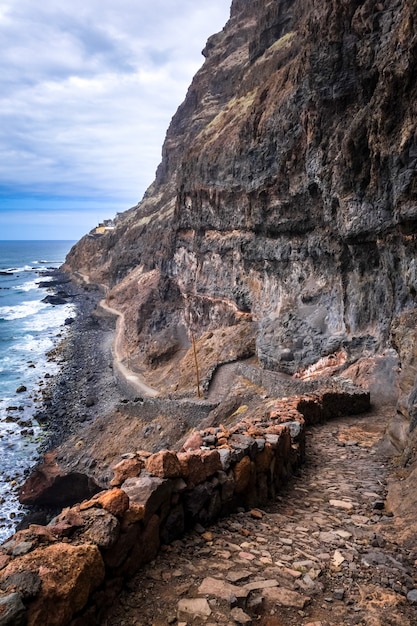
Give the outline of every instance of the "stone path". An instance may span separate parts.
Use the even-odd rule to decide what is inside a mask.
[[[379,454],[377,444],[384,430],[390,411],[386,409],[370,415],[337,419],[308,431],[307,462],[285,491],[266,509],[238,513],[207,529],[201,527],[161,551],[157,559],[133,579],[102,623],[106,626],[148,626],[206,624],[284,626],[332,626],[336,625],[395,626],[412,626],[417,624],[417,609],[413,602],[417,593],[417,547],[408,550],[397,545],[392,518],[384,506],[389,463]]]

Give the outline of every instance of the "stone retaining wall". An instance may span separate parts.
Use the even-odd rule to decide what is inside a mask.
[[[218,402],[210,402],[205,399],[181,399],[153,398],[145,397],[143,398],[136,398],[132,400],[128,399],[120,403],[117,408],[125,414],[133,418],[139,417],[144,421],[151,422],[160,415],[171,415],[173,420],[180,416],[189,428],[198,426],[218,404]]]
[[[168,544],[198,524],[205,527],[217,519],[239,508],[257,508],[273,498],[305,457],[305,426],[342,413],[357,413],[369,409],[369,393],[361,391],[340,394],[330,390],[319,394],[263,401],[252,410],[242,406],[236,413],[236,425],[227,429],[222,426],[194,432],[186,442],[180,452],[165,450],[154,454],[139,452],[121,461],[114,469],[113,488],[99,493],[89,500],[66,509],[46,527],[32,525],[28,529],[17,533],[0,547],[0,626],[38,626],[83,626],[100,623],[106,608],[111,604],[127,578],[156,556],[162,544]]]

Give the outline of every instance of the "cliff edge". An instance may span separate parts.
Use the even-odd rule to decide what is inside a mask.
[[[209,39],[203,53],[206,58],[169,127],[156,177],[140,204],[115,218],[116,228],[100,237],[85,236],[68,255],[65,269],[106,287],[106,303],[124,314],[123,351],[132,368],[146,373],[150,384],[170,392],[189,389],[191,377],[184,362],[194,335],[204,363],[222,342],[223,354],[213,356],[207,369],[213,372],[221,362],[254,355],[262,367],[298,376],[322,358],[333,354],[350,362],[360,355],[382,352],[389,344],[391,322],[399,312],[414,307],[417,289],[415,227],[417,222],[416,175],[417,142],[413,118],[416,105],[416,5],[411,1],[399,2],[299,0],[245,2],[233,0],[230,19],[222,31]]]

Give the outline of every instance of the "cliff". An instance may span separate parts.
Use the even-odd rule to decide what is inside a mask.
[[[106,315],[118,316],[112,364],[127,396],[108,412],[80,415],[89,422],[49,456],[52,473],[45,462],[20,491],[26,502],[36,501],[36,487],[68,495],[68,479],[79,481],[79,471],[97,480],[83,496],[77,491],[67,508],[45,527],[33,525],[11,538],[0,551],[1,610],[11,622],[35,624],[58,607],[48,623],[82,625],[95,622],[137,568],[155,557],[161,543],[169,543],[197,523],[206,525],[237,508],[262,505],[277,493],[304,457],[304,424],[368,409],[368,404],[392,400],[398,382],[398,415],[390,427],[390,450],[399,456],[389,498],[363,507],[343,536],[316,531],[325,544],[355,535],[358,543],[347,559],[336,549],[332,562],[322,566],[330,590],[343,562],[352,583],[358,555],[367,585],[382,563],[399,563],[381,552],[362,557],[362,543],[382,550],[386,539],[373,530],[381,528],[396,534],[395,549],[414,564],[416,484],[417,363],[416,298],[417,157],[416,112],[417,4],[412,0],[378,2],[367,0],[233,0],[230,18],[223,30],[209,39],[203,51],[205,60],[169,127],[156,177],[139,204],[115,218],[115,228],[87,234],[69,253],[64,269],[85,285],[99,286],[105,297],[87,324],[98,328]],[[377,472],[386,452],[355,441],[357,434],[335,444],[331,473],[339,464],[339,447],[358,448],[351,457]],[[95,362],[69,379],[68,390],[80,397],[77,379],[94,385],[95,396],[105,395],[108,381]],[[404,569],[404,580],[387,571],[383,584],[414,606],[417,601],[416,581]],[[347,511],[343,524],[358,505],[356,492],[353,501],[329,500]],[[371,391],[345,391],[346,377],[365,384]],[[322,586],[318,596],[321,609],[329,599]],[[203,400],[196,399],[196,363]],[[96,358],[109,377],[109,364],[101,354]],[[390,406],[375,420],[381,422],[394,413]],[[338,493],[340,478],[336,471],[332,494]],[[366,480],[368,498],[379,496]],[[57,417],[70,420],[68,407]],[[368,448],[380,465],[369,461]],[[362,600],[373,597],[361,589]],[[403,367],[396,377],[397,358]]]
[[[417,145],[414,118],[416,103],[416,4],[410,0],[403,2],[292,0],[246,2],[233,0],[230,19],[222,31],[209,39],[203,53],[206,59],[192,83],[167,132],[162,159],[154,181],[139,204],[116,218],[116,229],[99,238],[84,237],[69,254],[65,267],[107,287],[107,302],[125,314],[124,350],[136,367],[149,370],[154,384],[161,384],[160,365],[173,390],[178,384],[178,360],[190,346],[191,330],[197,338],[205,337],[207,352],[219,339],[207,340],[207,334],[222,328],[222,343],[236,346],[236,334],[229,329],[243,320],[242,335],[255,333],[255,345],[241,354],[255,353],[263,367],[293,374],[317,362],[321,357],[343,351],[351,359],[364,352],[375,353],[387,347],[391,322],[397,313],[414,305],[417,287],[415,227],[417,223],[416,174]]]

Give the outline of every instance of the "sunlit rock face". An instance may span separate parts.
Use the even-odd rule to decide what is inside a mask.
[[[125,314],[125,350],[145,362],[148,348],[160,344],[164,362],[189,342],[191,329],[196,336],[251,319],[256,329],[255,353],[264,367],[292,374],[343,348],[350,355],[376,352],[387,344],[392,317],[413,305],[417,290],[416,240],[417,212],[417,138],[415,121],[417,112],[417,4],[411,0],[394,1],[326,0],[233,0],[230,19],[223,30],[209,39],[204,49],[205,62],[192,83],[167,132],[161,165],[141,204],[116,218],[116,229],[99,238],[85,237],[70,253],[66,267],[110,288],[107,301]],[[164,337],[173,348],[167,354]],[[153,353],[153,368],[159,357]]]

